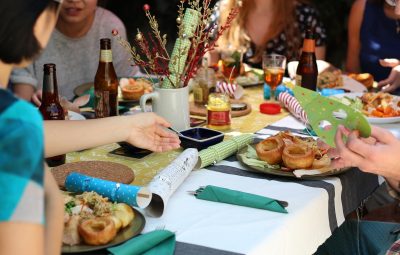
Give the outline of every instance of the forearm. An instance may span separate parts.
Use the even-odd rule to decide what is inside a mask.
[[[315,50],[316,56],[316,58],[320,60],[325,60],[326,51],[326,47],[324,46],[318,46],[320,47],[316,47],[316,52]]]
[[[44,121],[45,139],[45,156],[48,157],[64,154],[70,152],[91,148],[102,145],[116,142],[125,141],[129,135],[131,122],[126,116],[119,116],[117,117],[113,117],[93,120],[77,121]]]
[[[59,189],[50,171],[47,168],[45,171],[45,192],[46,202],[45,213],[46,217],[45,240],[45,255],[59,254],[61,253],[62,237],[63,233],[63,229],[64,221],[63,223],[64,207],[63,200]]]
[[[13,88],[13,92],[19,97],[27,101],[31,101],[32,95],[34,94],[35,90],[34,86],[30,84],[14,84]]]

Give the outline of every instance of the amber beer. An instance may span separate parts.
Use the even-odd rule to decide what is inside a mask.
[[[267,67],[269,68],[264,68],[265,80],[266,83],[270,86],[272,90],[275,90],[278,85],[281,84],[284,74],[284,69],[279,67]]]
[[[43,70],[44,72],[43,79],[43,83],[42,102],[39,108],[39,110],[43,116],[44,120],[65,120],[64,110],[61,105],[59,101],[57,81],[56,76],[56,65],[51,63],[49,64],[44,64]],[[46,161],[50,167],[58,166],[65,163],[66,155],[61,155],[49,158],[46,158]]]
[[[111,40],[108,38],[104,38],[100,40],[100,52],[99,65],[95,77],[94,85],[95,95],[95,114],[96,118],[101,118],[118,115],[118,103],[117,99],[118,93],[118,81],[117,76],[115,70],[113,66],[112,59]]]
[[[317,87],[318,70],[317,65],[315,53],[315,35],[312,29],[307,29],[305,37],[303,44],[303,47],[299,62],[296,73],[296,85],[312,90],[316,91]]]

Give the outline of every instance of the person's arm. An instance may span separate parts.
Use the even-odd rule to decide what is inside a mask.
[[[326,46],[318,46],[320,47],[316,47],[315,51],[316,57],[317,59],[321,60],[325,60],[326,52]]]
[[[353,5],[350,12],[348,24],[348,45],[347,52],[346,67],[346,71],[356,73],[360,73],[360,64],[359,57],[361,44],[360,46],[360,31],[363,18],[364,9],[365,9],[366,0],[356,0]]]
[[[37,86],[38,82],[34,72],[33,64],[31,64],[31,65],[25,68],[14,68],[10,77],[10,81],[12,84],[12,89],[15,94],[19,97],[27,101],[31,101],[32,96],[33,96]]]
[[[14,84],[13,87],[13,92],[14,92],[16,96],[27,101],[31,101],[31,99],[35,91],[35,88],[30,84],[24,84],[18,83],[20,84]]]
[[[44,226],[40,224],[36,224],[23,222],[0,222],[0,254],[15,255],[27,254],[32,255],[44,255]]]
[[[372,126],[371,137],[375,139],[364,139],[359,137],[358,132],[349,130],[342,126],[339,126],[335,139],[336,149],[331,152],[331,156],[336,158],[331,165],[335,168],[352,167],[357,167],[363,171],[380,175],[390,180],[395,180],[400,181],[400,165],[398,159],[398,153],[400,150],[400,141],[389,131],[379,127]],[[343,136],[347,137],[347,142],[343,142]]]
[[[384,92],[390,92],[394,91],[398,88],[400,87],[400,61],[397,59],[382,59],[381,61],[380,59],[380,64],[385,67],[391,67],[392,69],[388,77],[378,83],[378,87],[382,88],[383,93]]]
[[[44,183],[45,193],[45,213],[46,217],[45,238],[45,254],[48,255],[57,254],[61,254],[62,239],[64,223],[63,219],[64,215],[64,205],[62,197],[59,189],[52,174],[46,166],[45,173],[45,179]]]
[[[122,141],[126,141],[135,146],[158,152],[179,148],[180,141],[178,137],[171,132],[165,130],[164,127],[168,127],[171,125],[160,117],[152,113],[142,113],[131,116],[120,116],[93,120],[77,121],[45,121],[45,153],[46,157],[54,156],[107,144]]]

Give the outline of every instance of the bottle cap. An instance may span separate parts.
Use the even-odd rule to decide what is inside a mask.
[[[276,103],[261,103],[259,107],[261,113],[273,115],[274,114],[279,114],[281,112],[281,108],[280,104]]]

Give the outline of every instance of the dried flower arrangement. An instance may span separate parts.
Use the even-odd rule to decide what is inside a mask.
[[[215,48],[218,38],[230,27],[233,20],[237,15],[239,11],[239,6],[232,8],[225,23],[219,26],[216,24],[211,24],[211,16],[214,9],[210,6],[211,0],[180,0],[178,7],[178,16],[176,20],[178,27],[178,37],[175,43],[174,49],[171,55],[167,52],[166,48],[167,40],[166,35],[161,35],[156,17],[151,15],[149,5],[146,4],[142,7],[149,21],[151,32],[145,35],[139,30],[132,45],[118,35],[118,31],[113,30],[113,35],[118,37],[120,44],[126,48],[131,54],[131,59],[136,65],[141,67],[148,75],[152,74],[157,76],[161,82],[161,88],[178,88],[187,86],[189,81],[196,73],[198,67],[204,55]],[[187,3],[188,8],[184,8]]]

